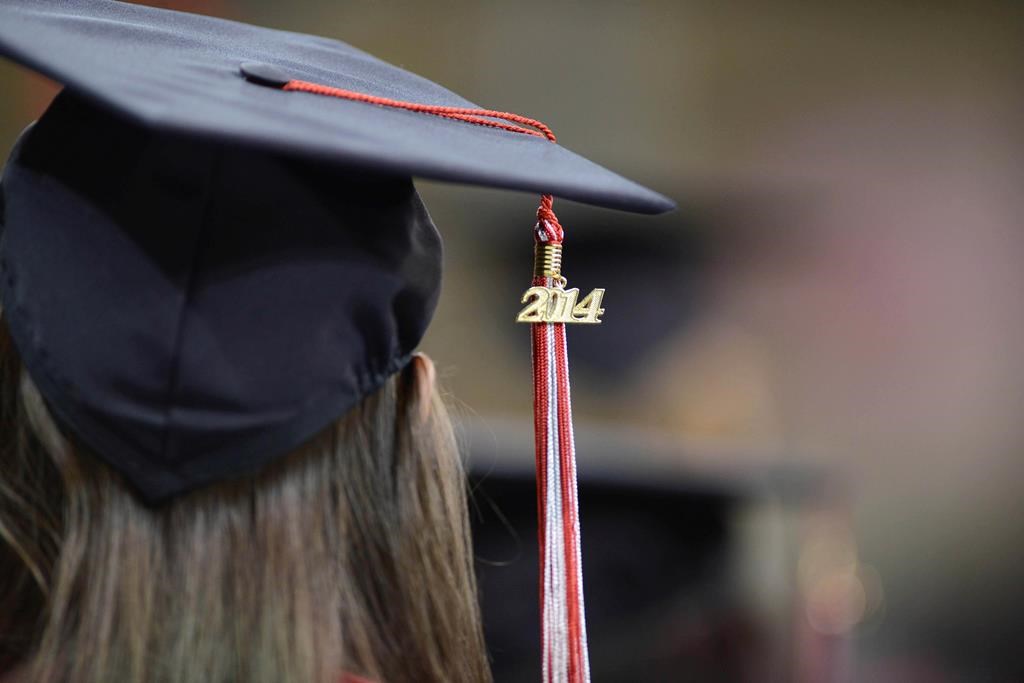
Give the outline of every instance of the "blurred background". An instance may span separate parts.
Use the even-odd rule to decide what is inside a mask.
[[[1021,229],[1024,171],[1024,4],[1010,1],[780,1],[392,2],[385,0],[181,0],[151,3],[338,38],[434,80],[489,108],[519,112],[548,122],[564,145],[676,199],[679,211],[651,219],[557,202],[567,233],[565,272],[576,287],[607,287],[603,326],[570,330],[583,507],[585,565],[595,678],[600,681],[1023,681],[1024,445],[1024,233]],[[529,340],[526,328],[511,323],[531,271],[533,196],[421,182],[419,187],[447,242],[447,286],[425,349],[434,357],[462,420],[473,474],[478,563],[491,650],[498,681],[537,680]],[[55,86],[5,63],[0,66],[0,147],[6,149],[56,92]]]

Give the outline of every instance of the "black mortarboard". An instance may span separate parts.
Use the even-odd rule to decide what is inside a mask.
[[[735,444],[694,443],[645,431],[590,423],[579,430],[581,515],[586,552],[583,557],[595,681],[744,681],[774,660],[785,640],[766,641],[764,626],[791,631],[782,612],[766,621],[743,588],[744,573],[778,567],[782,557],[750,558],[749,520],[783,515],[798,526],[823,504],[827,492],[842,484],[820,468],[779,463],[779,452],[738,449]],[[492,418],[463,421],[474,497],[473,537],[486,636],[495,680],[510,683],[536,680],[538,604],[520,599],[535,581],[537,550],[527,542],[536,523],[532,466],[521,454],[529,449],[529,427],[524,421]],[[781,670],[763,679],[784,680]]]
[[[3,292],[9,323],[23,359],[61,421],[127,476],[148,499],[159,499],[211,481],[245,473],[296,446],[375,388],[402,365],[421,338],[436,302],[440,273],[440,242],[407,177],[416,176],[555,194],[590,203],[644,212],[666,211],[671,202],[547,140],[409,111],[280,90],[242,76],[277,74],[404,101],[462,107],[475,106],[440,86],[337,41],[107,0],[6,0],[0,6],[0,53],[59,81],[67,87],[6,166],[4,182]]]
[[[242,64],[254,75],[303,80],[408,102],[465,107],[477,106],[435,83],[384,62],[339,41],[252,26],[214,18],[104,0],[3,0],[0,4],[0,53],[53,79],[99,103],[157,129],[220,141],[230,141],[401,175],[552,194],[585,203],[643,213],[659,213],[673,208],[669,200],[546,140],[476,126],[458,125],[440,118],[326,98],[284,95],[274,88],[258,87],[240,75]]]
[[[407,362],[432,316],[440,285],[441,241],[411,183],[412,176],[542,193],[634,212],[657,213],[672,208],[672,202],[557,145],[542,123],[482,109],[439,86],[337,41],[107,0],[4,0],[0,6],[0,53],[66,85],[65,91],[20,142],[3,172],[0,223],[0,291],[9,328],[24,364],[62,425],[128,479],[150,501],[162,500],[208,483],[249,473],[299,445],[370,393]],[[563,323],[598,321],[601,295],[576,303],[576,290],[565,290],[559,268],[561,232],[546,195],[538,215],[538,256],[533,290],[547,312],[519,318],[533,323],[539,422],[547,425],[538,459],[563,463],[542,480],[553,485],[548,510],[566,525],[564,542],[550,535],[566,578],[555,587],[575,603],[568,627],[578,641],[582,618],[574,492],[575,481]],[[578,681],[586,675],[585,646],[552,663]],[[520,124],[541,128],[529,136]]]

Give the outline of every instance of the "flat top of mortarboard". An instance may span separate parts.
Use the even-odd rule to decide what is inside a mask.
[[[734,443],[727,440],[698,442],[678,436],[643,430],[617,428],[585,423],[578,426],[574,438],[580,454],[580,476],[585,485],[621,491],[624,496],[662,495],[718,498],[735,501],[769,500],[791,506],[798,506],[826,495],[840,495],[848,487],[843,478],[825,468],[805,464],[807,459],[803,454],[782,452],[773,447]],[[521,420],[489,417],[461,422],[460,428],[465,435],[471,475],[482,480],[533,481],[533,463],[522,458],[521,454],[529,450],[533,438],[531,424]]]
[[[242,75],[243,64],[253,73],[306,81],[391,99],[433,105],[476,107],[451,91],[336,40],[262,28],[214,18],[106,0],[4,0],[0,5],[0,53],[142,122],[161,129],[307,155],[379,171],[454,182],[550,194],[590,204],[643,213],[658,213],[673,209],[674,202],[547,140],[434,116],[281,89]]]

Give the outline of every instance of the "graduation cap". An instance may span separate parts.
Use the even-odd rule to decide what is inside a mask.
[[[797,677],[779,655],[808,647],[790,625],[792,615],[783,610],[767,616],[746,588],[745,576],[789,564],[780,544],[767,557],[759,550],[760,534],[749,534],[753,520],[769,520],[795,532],[814,519],[815,511],[836,511],[845,485],[826,469],[797,463],[792,452],[711,440],[696,442],[653,431],[586,423],[578,425],[582,534],[587,551],[582,559],[587,582],[587,610],[594,679],[601,681],[747,681],[756,670],[762,680],[791,680]],[[520,454],[529,448],[530,430],[526,420],[493,417],[469,419],[461,423],[474,495],[471,519],[484,626],[495,681],[510,683],[534,680],[539,658],[536,649],[538,604],[517,598],[533,584],[538,557],[529,540],[536,521],[532,504],[533,473]],[[796,598],[783,590],[774,599],[783,601]],[[795,637],[774,638],[774,631]]]
[[[206,484],[251,473],[301,444],[373,391],[408,362],[434,311],[441,279],[441,240],[410,181],[416,177],[541,193],[533,285],[524,296],[519,319],[533,324],[537,441],[545,569],[546,678],[585,680],[587,675],[564,324],[600,322],[601,290],[582,297],[567,285],[560,269],[563,232],[552,209],[552,195],[636,213],[660,213],[673,207],[671,201],[559,146],[546,126],[527,117],[483,109],[438,85],[337,41],[107,0],[5,0],[0,6],[0,53],[67,86],[36,125],[24,134],[3,171],[0,225],[0,292],[8,325],[23,363],[61,424],[129,481],[146,501],[158,503]]]

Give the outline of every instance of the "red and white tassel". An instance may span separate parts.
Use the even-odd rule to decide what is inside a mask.
[[[577,480],[570,396],[565,323],[533,323],[534,412],[538,501],[538,531],[540,554],[541,585],[542,669],[544,683],[584,683],[590,681],[582,576]],[[539,245],[560,244],[563,236],[562,229],[551,211],[550,197],[544,197],[538,215],[539,220],[536,235]],[[535,274],[533,285],[544,287],[560,286],[560,278]]]
[[[565,322],[540,321],[551,292],[543,292],[544,296],[534,302],[542,305],[520,313],[518,321],[533,323],[533,346],[539,534],[541,565],[542,659],[544,683],[587,683],[590,679],[583,594],[575,454],[571,419]],[[550,128],[540,121],[512,113],[486,109],[433,105],[397,100],[301,80],[278,81],[242,71],[252,81],[287,91],[337,98],[435,116],[474,125],[543,138],[553,143],[557,140]],[[599,323],[602,289],[595,290],[576,307],[577,290],[564,291],[564,281],[557,269],[546,275],[536,274],[533,284],[537,287],[559,290],[555,294],[566,295],[558,320],[578,323]],[[538,212],[537,241],[542,245],[562,244],[563,231],[552,209],[552,196],[543,194]],[[583,309],[577,318],[576,308]]]

